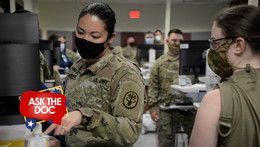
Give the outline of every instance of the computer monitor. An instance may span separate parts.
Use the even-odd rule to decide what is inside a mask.
[[[37,14],[31,13],[0,13],[0,34],[1,32],[0,38],[0,42],[24,43],[38,43],[39,41],[38,17]]]
[[[18,124],[25,121],[19,111],[19,99],[18,97],[27,91],[39,91],[41,87],[40,78],[40,72],[39,41],[38,21],[37,14],[29,13],[31,14],[23,13],[16,14],[8,13],[0,13],[0,121],[1,119],[0,125],[14,124]]]
[[[47,61],[48,63],[48,67],[50,71],[50,74],[53,75],[53,42],[48,40],[40,40],[39,44],[39,48],[42,53]]]
[[[180,47],[179,74],[182,75],[190,75],[201,76],[205,75],[206,59],[206,51],[209,47],[209,42],[206,40],[193,40],[189,41],[183,41],[180,43]]]
[[[149,61],[149,49],[154,49],[155,51],[155,55],[156,53],[155,58],[157,59],[162,55],[164,54],[164,45],[162,44],[140,44],[138,45],[137,46],[137,61]]]
[[[22,13],[18,14],[2,13],[0,16],[0,52],[1,50],[0,57],[0,96],[20,96],[23,92],[31,90],[32,91],[36,91],[40,90],[40,69],[39,48],[38,21],[37,14],[30,14]]]
[[[19,96],[25,92],[28,91],[36,91],[40,90],[40,60],[39,55],[38,44],[24,44],[20,43],[14,44],[1,44],[0,42],[0,47],[1,51],[0,56],[0,97],[3,96]]]
[[[61,65],[61,52],[60,45],[60,41],[53,41],[53,65]]]
[[[50,72],[51,76],[53,76],[53,65],[60,65],[61,61],[61,55],[60,46],[60,42],[58,41],[42,40],[40,40],[39,44],[39,48],[41,52],[42,52],[48,63],[48,65]]]

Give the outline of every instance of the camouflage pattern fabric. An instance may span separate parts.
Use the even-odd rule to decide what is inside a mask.
[[[164,40],[156,41],[155,39],[154,44],[164,44]]]
[[[62,85],[62,82],[59,71],[55,69],[53,69],[53,77],[55,81],[54,86],[58,86]]]
[[[194,122],[195,116],[195,112],[191,110],[186,110],[188,111],[182,110],[168,110],[166,111],[161,111],[159,112],[160,118],[159,122],[156,123],[156,128],[157,126],[159,141],[159,147],[171,147],[175,146],[176,133],[183,133],[185,132],[188,136],[188,138],[190,138]],[[181,125],[184,130],[184,132],[180,129],[181,127]]]
[[[69,111],[79,110],[82,113],[83,117],[81,124],[72,129],[70,133],[66,137],[66,145],[74,147],[85,146],[89,147],[94,146],[98,147],[102,146],[111,146],[115,147],[118,146],[131,147],[136,141],[140,134],[142,127],[142,116],[145,103],[145,87],[144,80],[141,75],[141,72],[136,65],[126,61],[127,60],[120,55],[120,48],[117,48],[108,54],[99,61],[87,67],[85,60],[83,59],[78,60],[71,68],[68,74],[64,91],[66,97],[70,102]]]
[[[40,79],[44,84],[45,80],[50,79],[54,79],[55,81],[54,86],[59,86],[61,83],[62,82],[61,79],[59,72],[57,70],[53,69],[53,76],[51,77],[49,68],[48,67],[48,63],[44,56],[41,52],[42,51],[39,51],[40,59]]]
[[[126,47],[122,49],[123,56],[131,61],[135,63],[137,63],[136,57],[137,49],[138,48],[134,47],[131,48]]]
[[[230,45],[233,41],[234,40],[228,40],[227,43],[216,50],[210,49],[208,55],[208,62],[209,66],[212,70],[212,71],[218,75],[223,78],[228,77],[233,74],[232,69],[232,67],[228,60],[227,52]]]
[[[168,45],[169,50],[173,53],[175,54],[179,54],[180,46],[181,45],[177,45],[173,43],[169,42]]]
[[[148,90],[149,109],[150,113],[154,112],[159,110],[159,105],[163,103],[168,103],[169,100],[168,97],[172,92],[172,88],[170,88],[170,85],[177,85],[178,83],[179,69],[179,56],[171,56],[167,53],[168,54],[163,55],[159,58],[158,58],[153,67],[150,74]]]
[[[40,59],[40,79],[43,83],[45,80],[46,79],[48,79],[50,75],[50,72],[48,67],[48,63],[41,51],[39,51]]]
[[[157,111],[159,111],[160,120],[156,123],[157,129],[157,133],[159,137],[159,147],[165,147],[174,146],[175,140],[175,135],[179,128],[180,123],[188,134],[189,136],[193,126],[194,119],[194,115],[191,111],[176,110],[178,109],[172,110],[160,110],[159,107],[161,104],[165,104],[170,105],[174,104],[174,98],[181,98],[184,96],[178,95],[173,95],[172,93],[173,89],[169,85],[178,85],[179,67],[179,55],[171,56],[167,53],[159,58],[154,65],[151,72],[149,80],[148,94],[149,108],[150,113]],[[193,79],[190,80],[193,81]]]
[[[66,54],[70,60],[74,63],[78,60],[77,59],[75,52],[74,52],[71,50],[66,48]]]

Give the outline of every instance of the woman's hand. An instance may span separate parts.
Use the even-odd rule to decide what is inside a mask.
[[[68,115],[63,117],[61,123],[61,125],[53,124],[50,125],[44,132],[44,134],[48,134],[54,130],[55,130],[54,134],[55,136],[58,135],[65,135],[69,133],[72,127],[74,127],[80,124],[82,120],[82,115],[80,111],[73,111],[68,114]]]
[[[57,70],[59,70],[61,67],[58,65],[53,65],[53,68]]]

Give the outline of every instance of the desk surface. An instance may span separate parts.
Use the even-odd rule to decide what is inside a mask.
[[[9,137],[14,138],[24,138],[24,137],[29,135],[30,134],[30,130],[26,128],[25,124],[20,124],[16,125],[4,125],[2,126],[1,124],[0,129],[0,141],[5,139],[7,140],[11,138]]]
[[[195,107],[192,105],[176,105],[175,104],[168,106],[160,105],[160,108],[163,110],[170,110],[174,109],[185,110],[193,109]]]
[[[194,105],[175,105],[175,104],[168,106],[160,105],[160,108],[163,110],[170,110],[174,109],[185,110],[194,109],[198,110],[199,106],[200,108],[200,103],[196,102],[194,103],[192,104]]]
[[[204,84],[193,84],[195,85],[185,86],[175,85],[171,85],[171,87],[175,89],[185,93],[190,92],[198,93],[200,91],[206,91],[206,85]]]

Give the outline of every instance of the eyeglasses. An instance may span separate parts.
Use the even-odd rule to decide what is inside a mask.
[[[212,38],[208,39],[210,46],[211,49],[215,50],[221,46],[225,45],[226,43],[226,42],[218,46],[216,42],[221,40],[228,39],[234,39],[238,37],[223,37],[225,38],[214,39]]]

